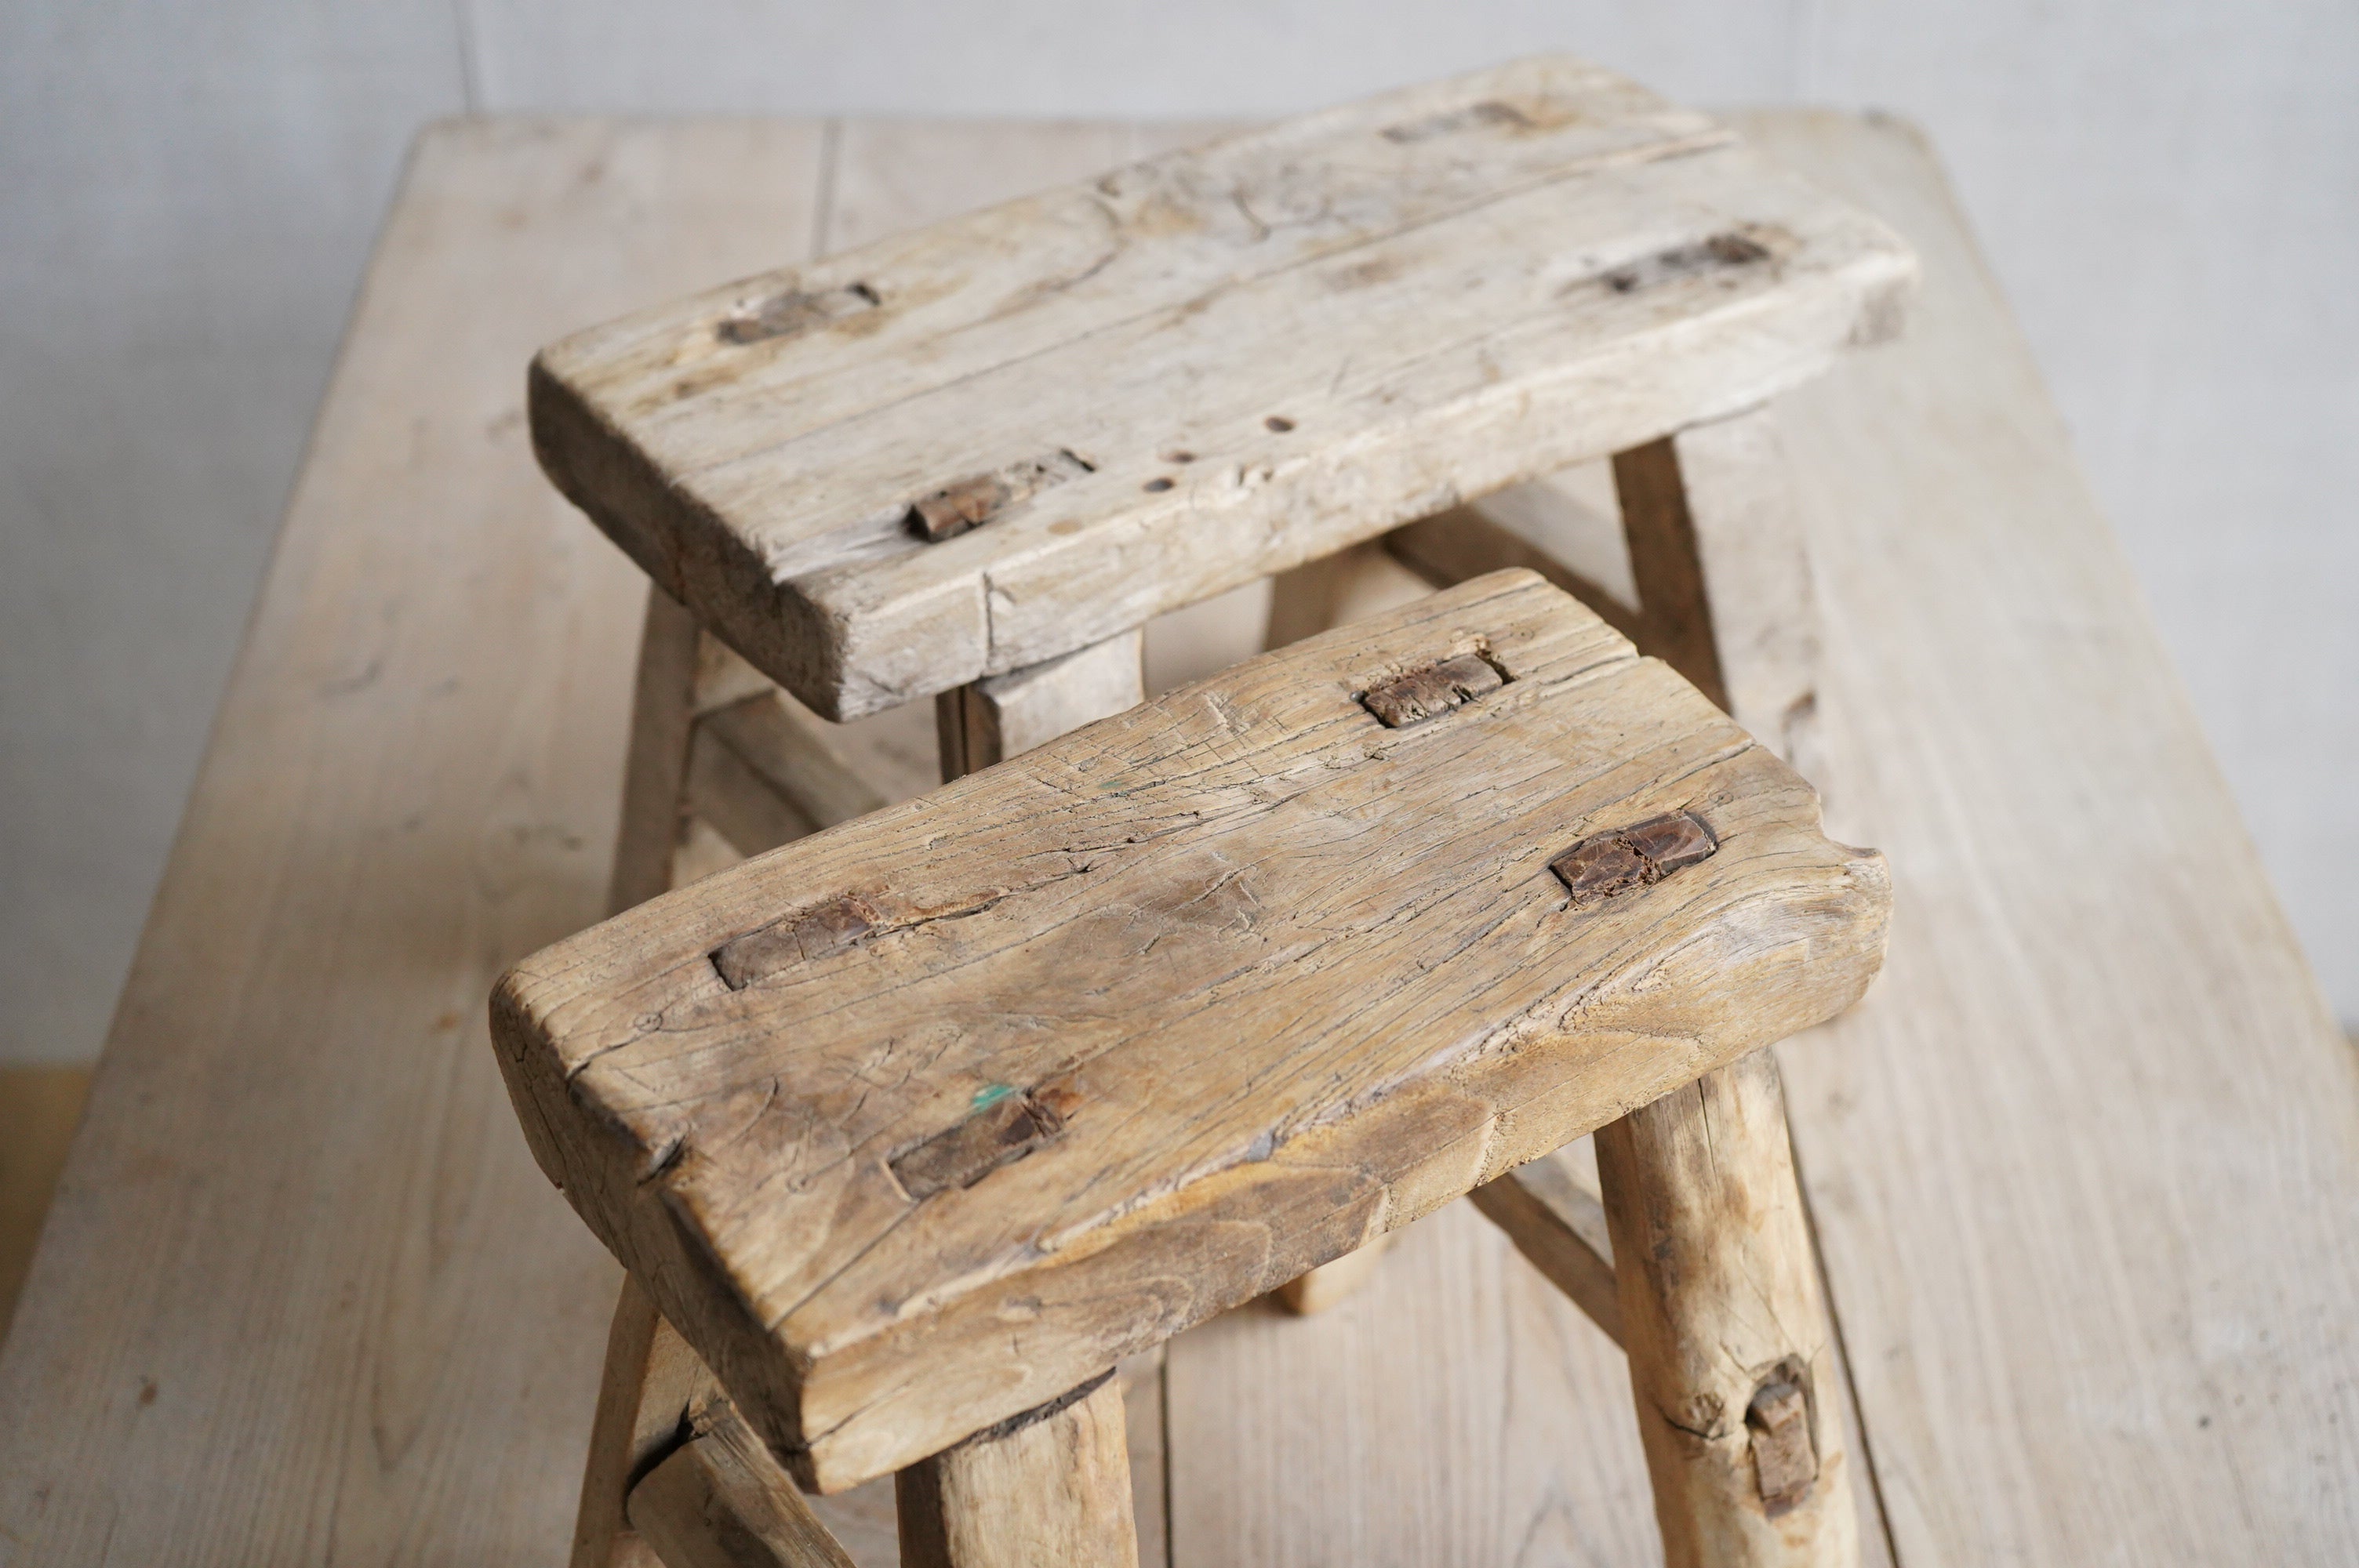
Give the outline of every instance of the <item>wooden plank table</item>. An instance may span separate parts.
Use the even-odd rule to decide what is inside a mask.
[[[1191,127],[495,120],[446,124],[422,138],[369,278],[0,1366],[0,1564],[561,1562],[617,1271],[530,1164],[484,1041],[484,996],[506,962],[595,918],[614,840],[641,580],[535,473],[521,427],[522,366],[537,343],[633,307],[1189,140]],[[1783,1051],[1801,1163],[1853,1376],[1883,1552],[1901,1563],[2329,1563],[2359,1554],[2359,1072],[2300,958],[2111,537],[1927,147],[1892,122],[1784,112],[1743,122],[1770,150],[1886,217],[1920,248],[1927,283],[1909,337],[1851,361],[1782,406],[1829,623],[1832,825],[1890,854],[1898,903],[1888,973],[1861,1009]],[[1321,1319],[1240,1311],[1174,1342],[1165,1367],[1169,1560],[1178,1564],[1647,1563],[1657,1548],[1617,1353],[1462,1205],[1407,1232],[1367,1290]]]

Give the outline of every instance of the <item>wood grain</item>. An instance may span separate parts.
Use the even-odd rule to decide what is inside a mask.
[[[1121,1388],[1110,1375],[1071,1403],[1060,1399],[1046,1412],[1030,1412],[1008,1423],[1012,1430],[986,1432],[900,1472],[896,1482],[903,1568],[1139,1568],[1126,1446],[1126,1416]]]
[[[1432,586],[1394,562],[1377,541],[1368,541],[1289,570],[1273,579],[1263,643],[1272,650],[1410,602],[1430,592]],[[1370,1277],[1387,1248],[1390,1232],[1347,1254],[1306,1271],[1272,1292],[1272,1299],[1285,1310],[1303,1316],[1325,1311],[1345,1299]]]
[[[106,1562],[561,1562],[617,1271],[525,1159],[482,1039],[437,1033],[445,1011],[467,1019],[498,966],[603,909],[643,577],[594,549],[525,457],[516,367],[532,344],[576,321],[794,255],[821,136],[791,124],[480,121],[431,133],[390,219],[0,1368],[0,1562],[82,1568]],[[1908,340],[1846,362],[1778,407],[1825,608],[1836,831],[1890,851],[1899,906],[1888,969],[1863,1008],[1782,1050],[1796,1147],[1903,1562],[2342,1563],[2359,1554],[2359,1250],[2343,1218],[2359,1201],[2359,1071],[2317,995],[2024,347],[1922,141],[1893,120],[1789,110],[1741,119],[1749,138],[1905,231],[1928,271]],[[1234,1311],[1172,1341],[1168,1375],[1175,1560],[1189,1566],[1660,1562],[1620,1354],[1477,1215],[1450,1205],[1408,1229],[1362,1292],[1319,1318]],[[1153,150],[1127,126],[850,121],[842,126],[832,217],[851,243]]]
[[[598,917],[605,905],[645,579],[550,492],[527,451],[516,367],[568,325],[808,247],[822,139],[816,124],[734,122],[636,130],[596,123],[462,121],[422,136],[378,247],[92,1090],[89,1109],[0,1361],[0,1561],[27,1563],[431,1561],[555,1564],[564,1556],[618,1271],[538,1176],[513,1125],[484,1034],[483,996],[513,957]]]
[[[1776,1060],[1766,1049],[1713,1072],[1598,1130],[1594,1147],[1614,1258],[1620,1324],[1668,1568],[1849,1568],[1859,1562],[1858,1516],[1836,1390],[1841,1376],[1793,1167]]]
[[[1541,58],[1311,114],[651,310],[553,345],[534,366],[535,444],[554,480],[703,621],[820,713],[844,719],[1055,657],[1448,504],[1754,404],[1890,329],[1913,264],[1883,227],[1784,177],[1710,123],[1580,60]],[[746,335],[747,314],[855,288],[876,303],[839,316],[788,309],[802,330]]]
[[[1873,974],[1883,929],[1879,862],[1821,838],[1809,790],[1677,679],[1537,578],[1503,573],[1287,650],[620,917],[516,968],[495,1002],[514,1096],[544,1165],[806,1479],[830,1491],[923,1455],[1207,1314],[1260,1292],[1724,1060],[1845,1006]],[[1599,825],[1650,820],[1669,806],[1709,819],[1720,849],[1645,891],[1571,907],[1547,861]],[[1376,683],[1474,647],[1506,675],[1503,688],[1413,728],[1387,730],[1356,699]],[[1240,1251],[1226,1227],[1251,1213],[1256,1245]]]
[[[1897,908],[1891,963],[1873,999],[1819,1040],[1782,1051],[1796,1146],[1897,1556],[1913,1566],[2000,1561],[2333,1562],[2359,1546],[2359,1064],[2334,1026],[2260,868],[2112,535],[2095,512],[2031,360],[1923,142],[1904,126],[1815,113],[1746,120],[1767,148],[1896,222],[1927,259],[1927,287],[1908,338],[1780,402],[1781,432],[1799,481],[1827,639],[1830,781],[1840,831],[1869,835],[1893,857]]]

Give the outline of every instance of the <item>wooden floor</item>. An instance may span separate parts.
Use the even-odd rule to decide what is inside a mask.
[[[529,1162],[488,1054],[483,999],[506,962],[593,919],[613,847],[640,580],[535,474],[521,425],[522,365],[538,342],[623,309],[1106,165],[1192,134],[1091,124],[488,120],[444,124],[423,138],[386,230],[0,1365],[0,1564],[561,1562],[616,1272]],[[1898,903],[1889,969],[1864,1005],[1783,1049],[1799,1152],[1855,1388],[1878,1544],[1900,1563],[2350,1563],[2359,1539],[2359,1064],[2327,1016],[2021,342],[1922,142],[1892,121],[1794,112],[1744,122],[1770,149],[1893,221],[1925,255],[1923,307],[1904,343],[1855,355],[1785,412],[1829,622],[1832,825],[1890,853]],[[1657,1552],[1619,1360],[1484,1225],[1456,1205],[1415,1227],[1364,1296],[1309,1322],[1245,1310],[1174,1341],[1162,1379],[1169,1560],[1177,1565],[1644,1563]]]

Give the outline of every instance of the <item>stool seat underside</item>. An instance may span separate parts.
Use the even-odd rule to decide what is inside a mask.
[[[1888,335],[1915,263],[1885,226],[1768,165],[1718,124],[1579,60],[1532,59],[1307,116],[728,287],[566,339],[536,360],[530,387],[535,449],[556,483],[698,617],[820,713],[842,719],[1068,653],[1242,582],[1307,561],[1455,503],[1752,406],[1820,370],[1843,345]]]
[[[1530,573],[1504,572],[1255,660],[1004,763],[663,896],[527,959],[503,981],[493,1008],[502,1063],[538,1158],[807,1483],[833,1490],[909,1463],[1367,1239],[1857,998],[1880,961],[1888,896],[1881,857],[1826,840],[1810,788],[1669,670]]]

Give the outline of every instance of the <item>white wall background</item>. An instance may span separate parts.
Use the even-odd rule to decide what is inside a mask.
[[[1897,110],[1931,131],[2034,345],[2299,930],[2345,1020],[2359,1019],[2359,816],[2344,801],[2359,760],[2359,5],[2351,0],[875,0],[790,5],[778,0],[379,0],[337,5],[14,0],[0,8],[0,1059],[71,1059],[94,1054],[168,844],[366,254],[413,130],[435,114],[524,110],[1175,116],[1275,114],[1543,48],[1576,49],[1703,104],[1810,101]]]

